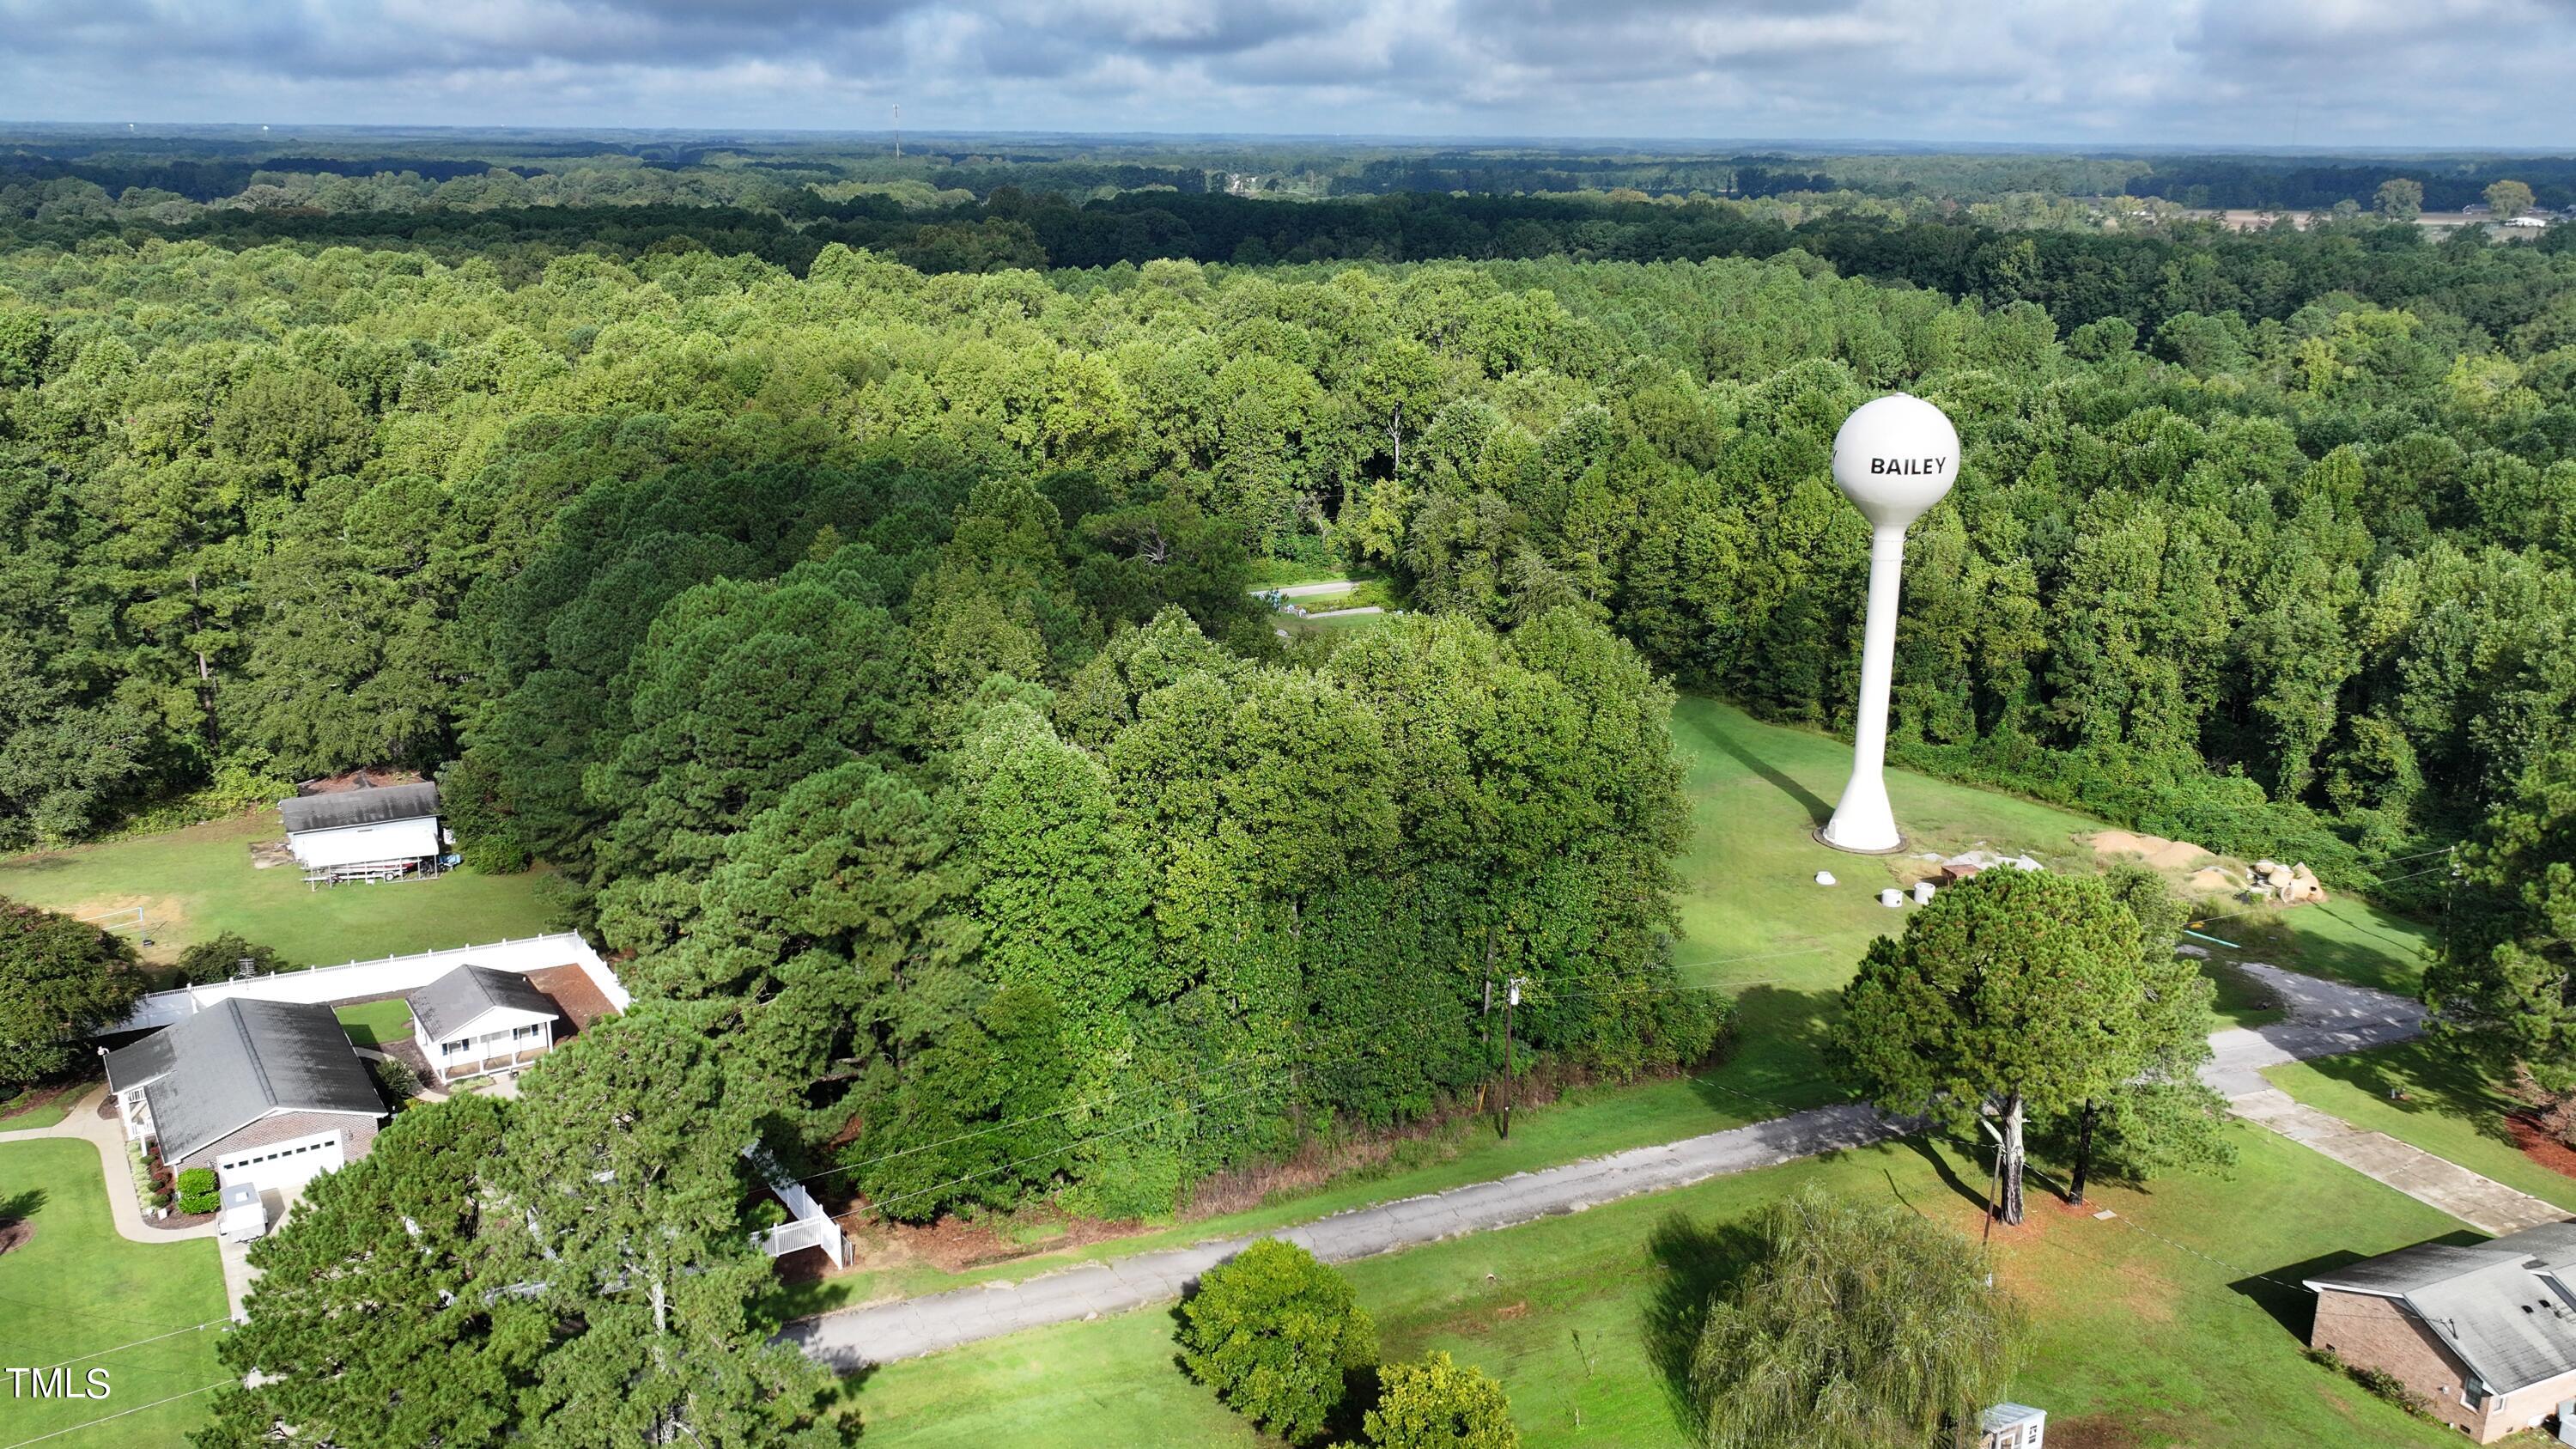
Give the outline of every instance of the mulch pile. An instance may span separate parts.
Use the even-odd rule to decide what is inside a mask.
[[[2576,1152],[2542,1126],[2530,1113],[2507,1114],[2506,1121],[2518,1147],[2533,1163],[2565,1176],[2576,1178]]]

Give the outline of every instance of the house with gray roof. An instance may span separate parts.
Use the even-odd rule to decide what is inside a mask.
[[[423,782],[332,791],[280,800],[279,804],[288,850],[305,871],[307,880],[315,884],[390,879],[433,866],[443,849],[435,784]]]
[[[441,1084],[469,1077],[511,1071],[535,1061],[551,1049],[559,1010],[555,1001],[522,974],[465,963],[404,995],[413,1016],[414,1043]]]
[[[331,1006],[250,999],[227,999],[126,1046],[104,1053],[107,1075],[131,1139],[154,1141],[170,1168],[210,1167],[222,1183],[292,1191],[314,1175],[364,1155],[388,1112]]]
[[[2384,1370],[2427,1399],[2431,1413],[2483,1444],[2540,1424],[2576,1392],[2576,1223],[2550,1223],[2470,1246],[2426,1242],[2304,1279],[2319,1298],[2309,1342],[2355,1365]]]

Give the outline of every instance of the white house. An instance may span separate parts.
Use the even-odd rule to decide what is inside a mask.
[[[555,1002],[520,973],[466,963],[405,994],[414,1021],[414,1042],[441,1082],[505,1071],[531,1063],[552,1048],[553,1025],[559,1014]]]
[[[2548,215],[2537,213],[2525,213],[2507,219],[2502,224],[2509,228],[2545,228],[2551,224],[2552,219]]]
[[[442,851],[435,784],[426,783],[364,788],[287,799],[278,802],[289,849],[312,883],[389,879],[433,865]]]
[[[388,1112],[329,1005],[229,999],[124,1047],[104,1052],[107,1075],[130,1139],[155,1141],[172,1170],[209,1166],[224,1186],[247,1182],[255,1191],[293,1190],[317,1174],[364,1155]]]

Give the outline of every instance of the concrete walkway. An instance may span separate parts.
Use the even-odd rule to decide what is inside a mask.
[[[1604,1202],[1886,1140],[1912,1129],[1863,1105],[1839,1105],[1800,1112],[1739,1128],[1337,1214],[1275,1234],[1329,1261],[1346,1261],[1583,1209]],[[1247,1235],[1078,1265],[1016,1282],[996,1282],[910,1299],[876,1303],[789,1323],[779,1337],[841,1371],[912,1357],[1028,1328],[1121,1312],[1179,1298],[1189,1283],[1254,1240]],[[2266,1066],[2405,1040],[2421,1032],[2422,1006],[2386,993],[2311,978],[2269,966],[2246,967],[2282,997],[2290,1015],[2272,1026],[2216,1032],[2205,1079],[2230,1098],[2270,1088],[2258,1073]]]
[[[2363,1129],[2293,1099],[2286,1092],[2269,1088],[2233,1098],[2230,1109],[2238,1116],[2265,1127],[2496,1237],[2542,1224],[2570,1220],[2570,1213],[2382,1133]]]
[[[133,1186],[121,1118],[101,1117],[97,1110],[107,1090],[103,1082],[89,1089],[70,1105],[63,1120],[49,1127],[0,1132],[0,1143],[37,1139],[70,1139],[90,1141],[99,1155],[111,1219],[119,1235],[133,1242],[155,1245],[217,1236],[212,1221],[187,1228],[164,1229],[147,1226]],[[246,1261],[247,1245],[217,1241],[229,1313],[238,1322],[243,1316],[243,1301],[255,1276]]]

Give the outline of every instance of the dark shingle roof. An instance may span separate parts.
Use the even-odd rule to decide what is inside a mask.
[[[156,1031],[138,1040],[107,1052],[105,1060],[107,1077],[111,1091],[120,1093],[162,1077],[170,1069],[172,1054],[167,1031]]]
[[[2576,1284],[2566,1276],[2576,1261],[2576,1223],[2553,1223],[2469,1246],[2422,1244],[2307,1278],[2310,1288],[2356,1291],[2396,1298],[2494,1392],[2504,1393],[2576,1370]]]
[[[554,1002],[519,973],[503,971],[468,964],[455,969],[405,996],[427,1036],[434,1040],[454,1035],[494,1008],[510,1008],[552,1017],[560,1014]]]
[[[284,827],[291,832],[333,829],[436,815],[437,809],[436,786],[428,782],[360,789],[286,799],[278,802]]]
[[[276,1109],[383,1114],[384,1106],[332,1009],[328,1006],[231,998],[218,1003],[162,1031],[172,1058],[167,1077],[146,1090],[164,1161],[176,1162]]]

